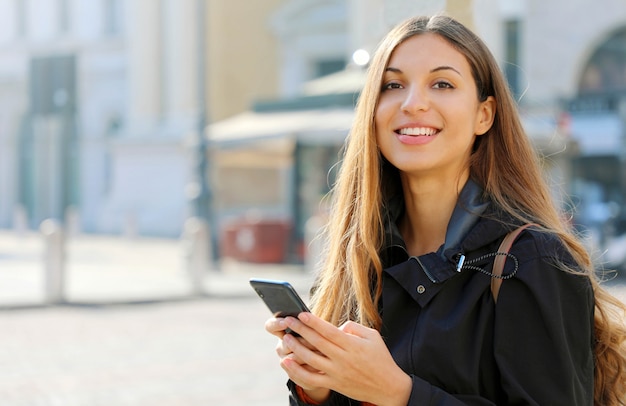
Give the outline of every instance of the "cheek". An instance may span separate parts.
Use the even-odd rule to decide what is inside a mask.
[[[459,108],[461,109],[451,110],[449,116],[455,119],[449,121],[449,125],[455,126],[457,130],[462,133],[469,133],[474,134],[477,127],[478,119],[477,115],[472,112],[474,111],[469,111],[465,108]]]
[[[379,105],[374,112],[374,123],[376,127],[379,127],[382,121],[383,114],[384,108]]]
[[[394,110],[390,105],[390,103],[380,102],[374,112],[374,121],[375,127],[377,131],[389,131],[393,117]]]
[[[375,126],[375,137],[376,147],[381,156],[385,158],[385,159],[389,159],[389,155],[393,148],[392,145],[392,141],[390,136],[386,135],[387,133],[384,131],[379,131]]]

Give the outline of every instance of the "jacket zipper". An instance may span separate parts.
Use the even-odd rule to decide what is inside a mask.
[[[438,282],[432,275],[429,271],[423,264],[417,256],[412,256],[409,258],[413,259],[417,260],[416,261],[420,266],[426,275],[432,283],[438,283]]]

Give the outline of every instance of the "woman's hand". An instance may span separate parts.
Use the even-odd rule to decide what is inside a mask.
[[[275,336],[279,338],[279,340],[276,346],[276,352],[278,356],[282,359],[288,357],[301,365],[305,364],[294,355],[291,349],[285,346],[283,340],[284,336],[286,335],[285,330],[287,326],[284,318],[271,318],[266,321],[265,326],[266,331]],[[312,347],[302,339],[300,338],[302,344],[313,350],[315,349]]]
[[[289,347],[285,345],[284,337],[289,337],[288,339],[298,341],[300,345],[309,350],[314,352],[318,352],[311,344],[301,337],[297,338],[290,334],[285,334],[285,329],[288,327],[284,318],[271,318],[266,321],[265,326],[266,331],[279,338],[276,348],[276,352],[280,359],[281,367],[287,358],[292,362],[297,364],[303,369],[313,374],[320,373],[319,371],[304,363],[301,359],[297,357]],[[318,402],[324,401],[330,394],[330,390],[326,388],[313,387],[309,385],[300,385],[305,391],[309,397]]]
[[[284,349],[293,352],[293,356],[281,358],[281,365],[295,383],[304,388],[329,388],[356,400],[365,401],[379,405],[407,405],[412,386],[411,378],[397,366],[378,331],[366,327],[353,322],[348,322],[338,328],[310,313],[301,313],[298,318],[288,317],[284,320],[285,326],[300,334],[303,339],[297,339],[289,334],[284,336],[282,345]],[[304,340],[308,345],[303,344]]]
[[[285,318],[269,318],[265,323],[265,327],[266,331],[275,336],[282,339],[286,331],[284,331],[287,327],[285,323]]]
[[[266,331],[275,336],[279,338],[276,348],[276,352],[278,356],[282,359],[288,357],[301,365],[305,364],[294,355],[291,349],[285,346],[283,339],[286,334],[285,330],[287,327],[286,322],[284,318],[271,318],[266,321],[265,326]],[[308,348],[315,350],[304,340],[300,338],[302,344]]]

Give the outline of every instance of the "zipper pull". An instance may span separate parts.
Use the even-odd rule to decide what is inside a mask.
[[[462,254],[460,254],[460,257],[457,264],[456,271],[456,272],[460,273],[462,269],[463,265],[465,261],[465,256]]]

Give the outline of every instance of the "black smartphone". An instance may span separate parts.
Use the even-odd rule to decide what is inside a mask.
[[[311,312],[291,284],[285,281],[252,278],[249,282],[252,287],[263,301],[275,317],[285,317],[289,316],[296,317],[302,312]],[[298,336],[297,334],[288,329],[284,332]]]

